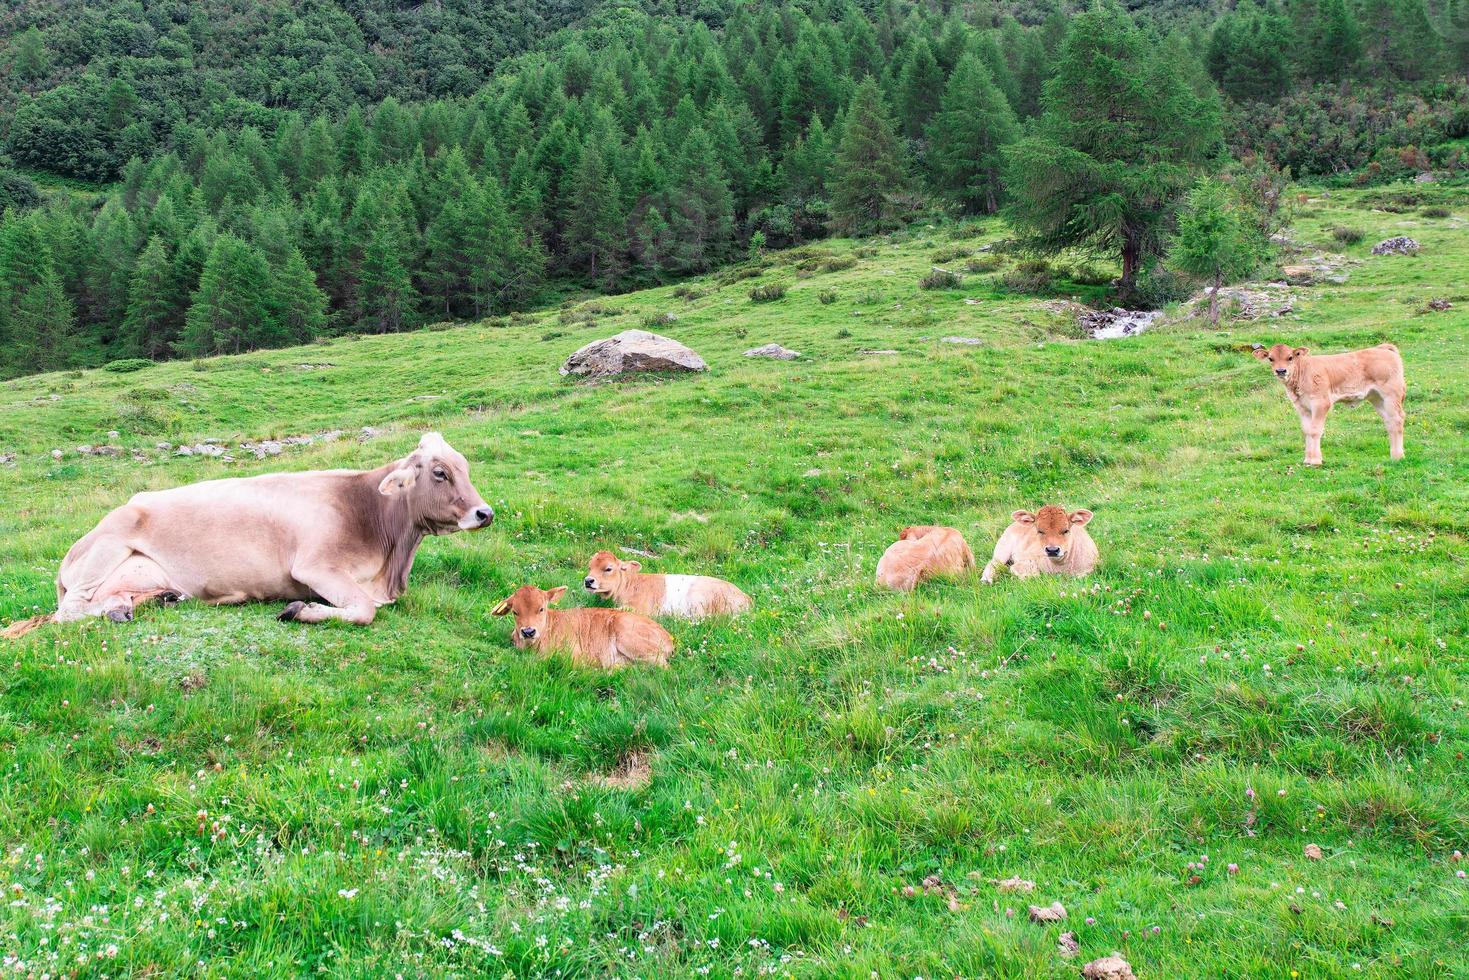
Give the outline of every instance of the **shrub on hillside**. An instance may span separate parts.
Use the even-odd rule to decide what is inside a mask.
[[[1336,242],[1343,245],[1353,245],[1361,242],[1365,236],[1360,229],[1344,226],[1339,226],[1332,229],[1331,235]]]
[[[1014,269],[1001,278],[1002,284],[1006,289],[1014,292],[1027,293],[1043,292],[1050,288],[1052,280],[1052,269],[1045,259],[1032,258],[1020,261]]]
[[[830,305],[836,302],[838,295],[834,290],[824,290],[817,295],[819,300],[822,305]]]
[[[782,298],[786,292],[786,287],[779,283],[771,283],[758,286],[750,290],[749,297],[752,302],[760,303],[776,301]]]
[[[656,329],[666,327],[678,321],[678,316],[671,312],[662,312],[647,315],[643,318],[642,322],[644,326],[650,329]]]
[[[983,274],[997,271],[1005,265],[1004,260],[998,256],[985,254],[970,259],[965,265],[966,271],[973,274]]]
[[[944,289],[956,289],[962,287],[962,277],[951,271],[934,267],[931,272],[922,278],[919,283],[920,288],[927,290]]]
[[[830,273],[844,270],[852,268],[857,265],[857,257],[850,255],[842,255],[828,258],[822,265],[822,271]]]
[[[971,249],[961,246],[955,246],[941,249],[932,254],[931,260],[934,264],[942,265],[966,258],[971,254]]]
[[[151,366],[154,362],[146,358],[126,358],[109,362],[104,366],[104,370],[115,373],[131,373]]]
[[[1422,209],[1421,215],[1428,218],[1446,218],[1452,215],[1451,209],[1441,206],[1433,206]]]

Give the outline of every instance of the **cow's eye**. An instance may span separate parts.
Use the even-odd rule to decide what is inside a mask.
[[[1069,528],[1067,529],[1063,529],[1062,534],[1064,535],[1069,534]]]
[[[608,572],[609,573],[613,571],[613,568],[609,566],[604,569],[604,572]]]
[[[546,607],[541,607],[540,611],[538,612],[542,613],[546,612]]]
[[[444,469],[436,467],[433,471],[433,476],[436,481],[441,482],[447,480],[447,474]]]

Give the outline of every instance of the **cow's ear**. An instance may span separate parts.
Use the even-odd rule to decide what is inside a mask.
[[[1035,520],[1035,516],[1029,512],[1024,510],[1016,510],[1011,514],[1012,521],[1027,524],[1032,524]]]
[[[567,591],[567,587],[561,586],[548,590],[548,604],[552,604],[560,600]]]
[[[1258,344],[1253,346],[1252,351],[1253,356],[1264,361],[1269,358],[1268,350],[1263,346]]]
[[[1298,357],[1306,355],[1308,352],[1308,348],[1302,347],[1297,347],[1292,350],[1293,355]]]
[[[405,491],[413,486],[417,477],[417,468],[410,466],[400,466],[389,473],[380,483],[378,489],[380,494],[391,497]]]
[[[910,526],[900,528],[898,536],[898,540],[909,540],[913,528]]]
[[[511,598],[507,597],[498,603],[491,611],[491,615],[496,616],[504,616],[510,612],[511,604]]]
[[[1092,512],[1086,509],[1079,509],[1070,515],[1070,522],[1075,525],[1083,526],[1089,522],[1093,516]]]
[[[622,569],[635,573],[640,572],[642,567],[640,562],[635,560],[622,563]]]

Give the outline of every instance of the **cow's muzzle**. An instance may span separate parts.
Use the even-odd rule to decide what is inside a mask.
[[[584,580],[584,588],[588,591],[596,592],[596,578],[588,576]]]
[[[1063,551],[1060,547],[1054,546],[1046,546],[1045,551],[1046,555],[1053,560],[1061,560],[1064,556]]]
[[[458,524],[459,529],[464,530],[478,529],[489,526],[494,521],[494,511],[487,505],[482,505],[465,514]]]
[[[532,639],[536,636],[537,630],[533,627],[522,627],[519,632],[522,637],[526,639]]]
[[[1280,369],[1275,369],[1275,374],[1279,377],[1283,378],[1287,376],[1288,369]]]

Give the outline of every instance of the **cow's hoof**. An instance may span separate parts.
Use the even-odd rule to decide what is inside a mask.
[[[293,601],[286,606],[278,615],[278,620],[284,622],[296,621],[301,611],[305,606],[305,603],[301,601]]]
[[[106,611],[106,617],[111,621],[115,623],[125,623],[133,621],[133,612],[129,609],[114,609]]]
[[[158,595],[158,600],[162,605],[167,606],[175,605],[182,601],[183,595],[177,592],[166,592]]]

